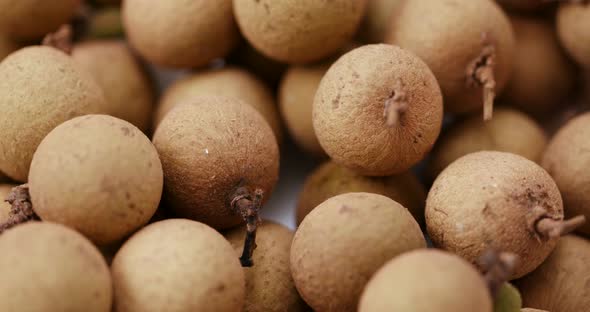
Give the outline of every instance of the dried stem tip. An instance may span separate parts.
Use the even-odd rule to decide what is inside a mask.
[[[24,184],[13,188],[8,196],[5,201],[11,204],[11,209],[10,213],[9,218],[5,223],[0,224],[0,233],[17,225],[23,223],[33,220],[39,220],[39,217],[35,213],[32,206],[30,199],[29,190],[28,184]]]
[[[483,102],[484,120],[490,120],[493,115],[493,107],[496,94],[496,82],[494,72],[496,53],[495,45],[491,43],[486,32],[482,36],[482,41],[483,47],[480,54],[467,68],[467,82],[469,86],[476,86],[483,89]]]
[[[246,222],[246,234],[243,251],[240,260],[242,267],[251,267],[253,264],[252,257],[254,250],[256,247],[256,231],[260,221],[259,212],[262,204],[263,190],[257,189],[252,193],[245,187],[239,187],[236,191],[232,200],[231,203],[232,210],[241,215]]]
[[[386,120],[386,124],[391,127],[395,126],[399,122],[401,115],[407,111],[408,107],[408,103],[406,94],[403,90],[403,84],[399,79],[396,84],[394,89],[385,101],[384,108],[384,116]]]
[[[536,231],[542,236],[550,238],[556,238],[565,235],[572,232],[580,226],[584,224],[586,220],[585,216],[581,215],[567,220],[555,220],[551,218],[546,217],[539,220],[536,225]]]
[[[71,25],[67,24],[63,24],[56,32],[47,34],[43,39],[42,44],[44,45],[53,47],[62,51],[67,54],[71,54],[72,48],[72,43],[73,31]]]
[[[482,268],[487,285],[493,298],[495,298],[503,284],[509,280],[514,271],[514,270],[518,263],[518,257],[516,254],[507,252],[499,252],[492,249],[487,249],[479,259],[478,264]]]

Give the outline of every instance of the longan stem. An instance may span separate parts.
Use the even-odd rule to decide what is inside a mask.
[[[399,80],[395,88],[396,90],[392,92],[390,96],[386,100],[384,106],[384,116],[386,120],[386,124],[391,127],[395,126],[399,121],[402,115],[406,112],[408,108],[408,104],[405,92],[401,91],[403,84]]]
[[[231,203],[232,209],[240,214],[246,222],[246,235],[242,254],[240,258],[241,265],[244,267],[249,267],[253,266],[252,258],[254,250],[256,247],[256,233],[258,225],[260,221],[259,212],[262,204],[263,192],[261,189],[256,189],[252,195],[246,187],[239,187],[235,193]]]
[[[508,252],[500,252],[488,248],[480,258],[478,262],[484,273],[484,279],[485,279],[491,294],[494,299],[497,296],[498,292],[504,283],[508,281],[513,273],[515,268],[518,263],[518,257],[516,254]]]
[[[540,219],[536,224],[536,231],[542,236],[550,238],[556,238],[565,235],[572,232],[580,226],[584,224],[586,220],[585,216],[580,215],[575,217],[568,220],[555,220],[551,218],[547,217]]]
[[[484,114],[483,117],[486,121],[491,119],[493,115],[493,107],[496,94],[496,83],[494,70],[496,54],[495,47],[490,41],[490,40],[485,32],[482,37],[483,48],[479,56],[468,66],[467,70],[468,84],[478,86],[482,88],[483,96],[483,110]]]
[[[67,54],[71,54],[72,48],[72,37],[73,35],[72,26],[68,24],[63,24],[56,32],[47,34],[43,39],[42,44],[47,46],[51,46],[64,52]]]
[[[33,220],[39,220],[39,217],[35,213],[33,209],[32,204],[30,200],[29,189],[28,184],[24,184],[13,188],[8,196],[5,201],[10,203],[12,205],[9,218],[5,223],[0,224],[0,233],[17,225],[23,223]]]

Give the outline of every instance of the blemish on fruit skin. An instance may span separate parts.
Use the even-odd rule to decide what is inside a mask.
[[[204,154],[207,155],[209,155],[209,151],[206,147],[204,150]]]
[[[352,211],[352,209],[348,206],[343,204],[340,208],[339,211],[340,214],[348,213]]]

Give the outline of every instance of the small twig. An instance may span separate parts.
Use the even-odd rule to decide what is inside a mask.
[[[11,204],[11,209],[10,213],[9,218],[5,223],[0,224],[0,233],[17,225],[23,223],[33,220],[39,220],[39,217],[35,213],[33,209],[30,199],[28,183],[23,185],[17,186],[13,188],[8,196],[5,201]]]
[[[263,193],[262,189],[256,189],[253,195],[246,187],[240,186],[235,192],[231,204],[232,210],[241,215],[246,222],[246,234],[243,251],[240,260],[242,267],[249,267],[253,266],[252,256],[255,248],[256,248],[256,234],[257,228],[260,222],[259,211],[262,205]]]
[[[73,34],[72,30],[72,26],[68,24],[63,24],[56,32],[47,34],[43,39],[42,44],[44,45],[53,47],[62,51],[67,54],[71,54],[72,46],[72,38]]]
[[[386,124],[391,127],[395,126],[399,121],[403,113],[407,111],[408,107],[408,103],[406,95],[403,90],[403,86],[402,82],[398,80],[396,84],[395,89],[385,101],[384,106],[384,116],[386,120]]]
[[[544,208],[538,206],[533,208],[529,216],[528,221],[529,229],[534,232],[539,240],[556,238],[572,232],[586,222],[586,217],[582,215],[566,220],[550,216],[545,208]]]
[[[494,71],[494,68],[496,64],[496,50],[495,46],[491,41],[487,33],[482,33],[482,41],[483,47],[480,54],[467,68],[467,82],[469,86],[476,86],[483,89],[483,102],[484,120],[490,120],[493,115],[493,107],[496,94],[496,83]]]
[[[487,285],[493,298],[495,298],[503,284],[509,280],[513,273],[518,263],[518,257],[516,254],[508,252],[499,252],[492,249],[488,249],[482,254],[478,260],[478,264],[482,268]]]

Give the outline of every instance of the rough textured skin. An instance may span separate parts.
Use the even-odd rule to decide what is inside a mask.
[[[516,36],[516,47],[514,57],[514,67],[512,76],[503,95],[505,101],[529,113],[539,116],[545,115],[555,109],[563,106],[563,101],[570,93],[574,87],[576,74],[575,68],[562,51],[553,26],[542,19],[514,17],[511,20]]]
[[[367,193],[347,193],[330,198],[315,209],[303,220],[295,234],[291,249],[291,270],[296,287],[305,301],[316,311],[356,311],[359,299],[364,287],[370,278],[382,265],[395,256],[413,249],[426,247],[426,243],[418,225],[409,212],[403,206],[384,196]]]
[[[289,63],[306,63],[322,59],[335,52],[352,38],[360,23],[365,11],[367,0],[334,0],[330,1],[320,0],[265,0],[253,1],[233,0],[235,17],[242,33],[255,48],[267,56],[276,60]]]
[[[496,83],[496,90],[498,94],[502,91],[510,76],[512,69],[512,62],[515,44],[514,36],[510,22],[498,5],[491,0],[474,0],[470,1],[454,0],[412,0],[407,2],[392,19],[390,32],[386,39],[387,43],[395,44],[414,53],[426,62],[437,78],[445,98],[445,110],[454,113],[462,113],[481,110],[483,101],[482,96],[483,92],[481,87],[469,84],[467,70],[470,64],[479,57],[484,46],[483,33],[487,34],[490,41],[494,43],[497,57],[494,72]]]
[[[590,306],[590,270],[588,266],[590,262],[590,242],[574,235],[564,237],[560,240],[555,250],[538,269],[516,282],[522,294],[524,305],[553,312],[574,312],[587,311]]]
[[[13,187],[17,186],[16,185],[4,184],[0,184],[0,223],[3,223],[7,221],[9,217],[11,209],[11,205],[9,203],[5,202],[5,200],[10,193]]]
[[[34,209],[42,220],[62,223],[79,231],[97,244],[109,244],[123,238],[147,223],[157,209],[162,192],[163,182],[163,173],[156,149],[142,132],[127,122],[107,115],[88,115],[69,120],[57,127],[46,136],[34,155],[29,176],[29,189]]]
[[[224,67],[226,68],[200,72],[174,82],[165,92],[158,106],[154,120],[155,128],[170,110],[175,106],[181,103],[188,101],[197,96],[203,95],[220,96],[231,96],[248,104],[257,110],[265,119],[271,127],[279,143],[282,138],[282,131],[279,113],[274,100],[272,91],[261,81],[253,75],[245,70],[235,67]]]
[[[245,289],[244,274],[234,250],[221,234],[201,223],[182,219],[170,219],[149,225],[130,238],[116,255],[112,265],[112,270],[115,298],[115,310],[119,312],[137,311],[146,312],[172,311],[179,312],[201,311],[206,312],[227,312],[240,311],[244,303]]]
[[[517,288],[509,283],[505,283],[499,290],[494,300],[494,312],[521,312],[522,302],[522,298]]]
[[[205,65],[216,58],[223,57],[236,45],[239,39],[239,34],[232,13],[232,0],[189,0],[146,1],[142,0],[127,0],[122,3],[123,21],[127,37],[130,42],[140,53],[143,57],[156,64],[169,67],[195,67]]]
[[[110,113],[102,90],[88,73],[77,66],[69,56],[58,50],[48,47],[35,46],[22,49],[10,55],[0,63],[0,93],[2,97],[0,104],[0,123],[2,127],[0,134],[0,170],[15,180],[23,182],[27,179],[30,163],[38,145],[48,132],[63,122],[77,116],[95,113]]]
[[[585,68],[590,68],[590,32],[587,31],[590,27],[590,3],[584,4],[562,3],[557,12],[556,22],[558,35],[562,45],[573,59]]]
[[[6,36],[2,34],[0,34],[0,61],[1,61],[7,56],[11,53],[19,49],[19,44],[18,44],[14,41]]]
[[[543,158],[542,165],[554,179],[560,190],[563,197],[566,216],[570,217],[582,214],[586,216],[587,222],[577,230],[580,232],[590,236],[590,173],[588,169],[590,165],[590,142],[588,139],[590,136],[590,113],[585,113],[568,122],[552,139],[547,149]]]
[[[408,209],[419,224],[424,224],[424,205],[426,197],[426,192],[416,176],[410,172],[402,173],[394,176],[382,177],[368,177],[357,174],[350,170],[340,166],[332,162],[326,162],[309,175],[299,196],[296,213],[297,213],[297,224],[300,224],[307,214],[327,199],[337,195],[352,192],[362,192],[373,193],[389,197],[403,206]]]
[[[165,182],[164,199],[171,209],[181,216],[200,221],[218,229],[228,228],[240,224],[242,220],[241,216],[231,209],[230,204],[237,186],[245,186],[252,192],[257,188],[263,189],[265,201],[269,196],[278,179],[279,160],[278,147],[271,129],[260,114],[248,105],[234,98],[224,97],[203,96],[193,98],[184,104],[180,104],[165,117],[156,131],[153,141],[160,155],[164,171]]]
[[[402,7],[403,3],[408,0],[368,0],[367,11],[363,21],[359,30],[359,38],[362,42],[371,43],[382,43],[385,39],[391,23],[391,17],[394,16],[396,10]]]
[[[319,85],[322,78],[328,69],[328,65],[322,64],[323,65],[295,66],[289,68],[283,77],[279,87],[278,101],[282,118],[291,136],[298,146],[307,153],[316,157],[321,158],[326,156],[316,136],[313,128],[312,113],[314,98]]]
[[[38,39],[51,32],[55,31],[61,25],[68,22],[74,15],[81,0],[56,0],[52,1],[40,0],[20,0],[16,1],[10,0],[0,0],[0,27],[3,33],[15,38],[24,39]]]
[[[516,266],[511,279],[520,277],[530,272],[543,262],[557,244],[558,238],[541,238],[527,223],[535,206],[547,209],[547,215],[558,220],[563,219],[563,205],[559,190],[547,172],[533,162],[517,155],[501,152],[484,151],[474,153],[461,157],[446,168],[435,181],[427,197],[425,213],[427,228],[434,245],[457,254],[474,263],[489,248],[516,253],[519,257],[519,262]]]
[[[265,219],[257,231],[256,249],[253,258],[254,266],[244,269],[246,284],[246,297],[243,312],[250,312],[264,311],[269,312],[290,312],[307,311],[308,308],[297,292],[292,278],[289,264],[291,243],[293,238],[293,232],[284,226]],[[237,257],[241,255],[243,248],[246,227],[242,226],[228,232],[225,236],[235,249]]]
[[[429,165],[432,178],[436,177],[441,171],[454,161],[462,156],[475,152],[489,150],[507,152],[519,155],[536,162],[540,162],[547,143],[547,139],[542,127],[525,114],[509,108],[499,108],[495,110],[493,119],[486,122],[483,121],[480,115],[476,115],[456,123],[443,134],[433,150]]]
[[[0,248],[3,252],[0,259],[0,311],[34,312],[65,311],[110,312],[113,296],[109,269],[99,251],[88,240],[78,233],[64,226],[47,222],[30,222],[18,226],[3,233],[0,237]]]
[[[436,79],[425,63],[409,52],[390,45],[379,44],[362,46],[347,53],[331,66],[321,82],[314,99],[313,122],[315,132],[321,145],[334,161],[363,175],[378,176],[391,175],[405,171],[421,160],[431,148],[440,131],[442,120],[442,97]],[[397,123],[391,126],[387,124],[387,118],[384,113],[387,101],[391,100],[397,94],[405,94],[407,109],[400,117]]]
[[[526,11],[534,11],[547,6],[551,1],[535,0],[496,0],[499,4],[506,8],[511,10]]]
[[[456,255],[433,249],[419,249],[401,255],[389,261],[372,277],[364,291],[359,306],[359,312],[380,312],[393,311],[416,312],[447,311],[460,312],[492,312],[492,300],[484,280],[474,267]]]
[[[125,43],[117,40],[100,40],[80,43],[74,46],[72,56],[76,63],[83,67],[91,74],[102,88],[110,105],[115,106],[111,115],[130,122],[144,132],[150,128],[155,94],[152,83],[146,73]]]

